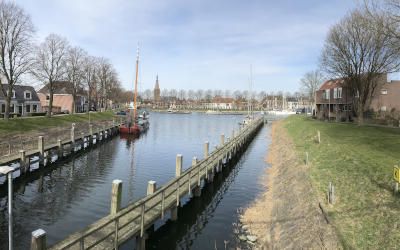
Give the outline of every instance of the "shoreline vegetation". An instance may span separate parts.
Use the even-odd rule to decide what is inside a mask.
[[[259,239],[258,243],[260,247],[273,248],[321,248],[334,249],[338,248],[353,249],[396,249],[400,241],[400,220],[398,214],[400,207],[400,194],[394,192],[393,167],[399,164],[400,140],[400,129],[396,128],[363,126],[352,124],[321,122],[302,116],[291,116],[286,119],[273,124],[272,135],[272,143],[269,149],[268,158],[271,166],[260,180],[266,191],[252,204],[244,212],[241,219],[243,224],[248,225],[251,234],[257,235]],[[327,204],[327,194],[329,181],[335,186],[335,204]],[[305,155],[307,151],[309,155],[309,164],[305,165]],[[317,142],[317,131],[320,131],[321,141]]]
[[[299,161],[295,151],[295,146],[285,130],[284,125],[287,122],[282,120],[273,123],[271,133],[272,140],[266,160],[272,166],[268,168],[260,179],[261,183],[265,190],[249,207],[245,209],[240,219],[245,228],[247,228],[249,234],[257,236],[257,242],[256,247],[260,249],[327,249],[336,249],[340,246],[333,229],[326,221],[318,205],[317,199],[312,189],[308,174],[308,168],[303,162]]]

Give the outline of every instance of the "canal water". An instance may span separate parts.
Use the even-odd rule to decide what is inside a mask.
[[[238,124],[244,117],[239,115],[207,115],[199,113],[180,114],[151,113],[149,130],[138,139],[116,137],[66,161],[37,171],[28,177],[15,181],[14,210],[14,229],[15,249],[29,249],[31,232],[39,228],[46,230],[48,244],[54,243],[104,216],[109,212],[111,184],[114,179],[123,180],[122,206],[126,206],[131,201],[137,200],[145,195],[148,181],[153,180],[162,185],[175,176],[175,154],[183,154],[183,168],[189,167],[193,156],[203,157],[203,142],[209,141],[211,150],[219,143],[219,137],[223,133],[228,137],[232,135],[232,129],[238,130]],[[238,243],[234,234],[235,225],[238,221],[240,209],[248,205],[262,191],[258,181],[259,177],[267,166],[265,158],[269,143],[269,127],[265,126],[259,133],[244,154],[232,168],[227,168],[212,183],[205,186],[202,196],[196,199],[184,198],[178,213],[178,222],[170,222],[167,217],[165,221],[157,223],[155,232],[151,234],[146,244],[148,249],[223,249],[225,246],[234,248]],[[5,186],[0,186],[0,249],[7,249],[7,190]],[[134,239],[123,245],[121,249],[133,249]]]

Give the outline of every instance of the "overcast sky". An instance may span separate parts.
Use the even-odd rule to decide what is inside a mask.
[[[300,79],[305,72],[317,68],[321,49],[330,26],[338,21],[356,5],[356,1],[350,0],[327,1],[323,0],[279,0],[170,0],[34,0],[16,0],[31,16],[36,27],[38,42],[51,33],[56,33],[67,38],[71,44],[80,46],[93,55],[109,58],[115,67],[125,88],[132,89],[134,74],[136,47],[140,43],[140,81],[142,90],[149,88],[153,89],[156,75],[159,74],[160,88],[191,89],[238,89],[247,90],[250,73],[250,65],[253,66],[254,89],[268,92],[281,90],[293,92],[298,90]]]

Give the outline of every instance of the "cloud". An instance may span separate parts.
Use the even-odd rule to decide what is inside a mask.
[[[38,1],[20,0],[19,3],[31,14],[38,31],[38,39],[42,39],[52,31],[68,38],[72,44],[81,46],[93,55],[108,57],[115,65],[126,88],[132,85],[136,45],[139,40],[141,47],[141,76],[142,88],[153,88],[155,74],[159,74],[162,88],[206,89],[210,88],[231,89],[246,89],[250,63],[254,68],[255,89],[269,91],[296,91],[302,74],[317,67],[319,54],[329,27],[336,22],[356,4],[352,1],[342,0],[333,2],[313,0],[305,1],[276,1],[254,0],[250,1],[228,0],[219,1],[205,0],[186,1],[182,0],[160,1],[96,0],[44,0]]]

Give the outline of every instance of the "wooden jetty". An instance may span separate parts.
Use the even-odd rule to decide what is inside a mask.
[[[117,249],[123,243],[132,237],[136,237],[136,249],[145,249],[146,231],[159,219],[164,219],[166,213],[170,213],[170,220],[177,220],[177,213],[181,198],[186,195],[200,196],[202,182],[212,182],[216,172],[220,172],[224,166],[228,166],[226,163],[236,156],[240,155],[256,134],[263,125],[263,119],[259,118],[242,128],[236,133],[233,130],[232,139],[226,138],[222,134],[220,138],[220,144],[211,154],[209,151],[209,142],[205,142],[204,147],[204,158],[198,162],[196,157],[193,158],[191,167],[182,172],[183,155],[177,155],[176,160],[176,177],[160,188],[157,188],[156,181],[148,181],[147,196],[130,204],[126,208],[121,208],[122,181],[118,180],[114,180],[112,184],[110,214],[90,225],[78,232],[74,233],[52,246],[47,246],[46,241],[46,232],[40,228],[32,233],[31,250],[58,249]]]
[[[58,159],[62,159],[64,156],[73,154],[81,150],[100,143],[113,136],[118,134],[120,124],[113,121],[111,125],[101,127],[94,130],[93,125],[89,124],[86,132],[77,132],[73,123],[71,130],[65,132],[70,134],[69,139],[63,140],[59,139],[56,143],[52,143],[46,144],[43,136],[39,136],[37,139],[37,144],[32,146],[27,150],[21,149],[16,153],[6,156],[0,157],[0,166],[5,165],[9,165],[17,163],[19,164],[19,168],[20,176],[27,174],[32,170],[30,168],[32,163],[39,162],[39,166],[44,166],[50,163],[53,156],[57,155]],[[37,158],[37,160],[33,160],[33,158]]]

